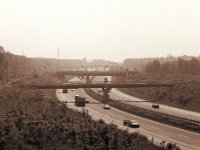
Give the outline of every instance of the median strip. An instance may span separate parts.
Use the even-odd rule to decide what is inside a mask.
[[[138,107],[130,105],[127,104],[122,102],[111,99],[109,99],[108,104],[111,105],[111,106],[129,113],[143,117],[159,122],[171,125],[176,127],[181,128],[195,132],[200,133],[200,122],[194,120],[190,120],[183,118],[178,117],[153,111]],[[88,88],[86,89],[84,89],[86,93],[95,99],[101,102],[102,102],[102,97],[101,95],[96,93],[92,90]]]

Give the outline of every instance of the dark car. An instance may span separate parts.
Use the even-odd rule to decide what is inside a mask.
[[[152,104],[152,108],[157,109],[159,109],[159,105],[157,104]]]
[[[128,125],[130,122],[130,120],[124,120],[123,123],[123,125]]]
[[[68,89],[63,89],[62,93],[68,93]]]
[[[139,128],[140,126],[138,122],[134,120],[124,120],[123,122],[124,126],[127,126],[133,128]]]

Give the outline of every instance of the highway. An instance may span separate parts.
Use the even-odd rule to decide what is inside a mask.
[[[198,121],[200,122],[200,113],[189,111],[182,109],[177,108],[164,105],[159,104],[160,108],[158,109],[151,108],[153,103],[149,102],[143,102],[131,103],[129,102],[130,105],[138,106],[139,107],[154,111],[158,112],[175,116],[179,117],[193,120]],[[118,99],[126,101],[127,100],[138,101],[142,101],[142,99],[136,98],[122,92],[116,89],[112,89],[111,94],[110,92],[110,97],[113,99]]]
[[[131,96],[122,92],[115,88],[113,88],[110,92],[110,98],[114,100],[121,100],[121,102],[128,103],[130,105],[136,106],[142,108],[149,110],[155,111],[158,112],[165,114],[169,114],[170,115],[179,117],[192,120],[199,121],[200,123],[200,113],[190,111],[173,107],[159,104],[160,108],[158,109],[156,109],[152,108],[152,102],[124,102],[127,101],[144,101],[144,99],[141,99],[134,97]],[[97,77],[96,76],[95,81],[103,81],[103,77]],[[94,89],[94,87],[92,90],[99,94],[103,94],[99,92],[98,93],[98,89]],[[111,78],[109,77],[108,78],[111,82]]]
[[[136,116],[127,113],[116,109],[112,108],[108,110],[103,109],[103,105],[101,104],[86,104],[85,110],[86,109],[87,109],[89,113],[89,115],[91,115],[93,119],[100,119],[100,118],[104,120],[108,123],[112,123],[116,124],[119,128],[124,129],[128,129],[129,132],[134,132],[136,131],[146,136],[151,140],[153,136],[153,138],[155,143],[157,144],[161,142],[163,140],[167,142],[175,143],[181,148],[185,150],[200,150],[200,134],[199,134],[181,129],[176,128],[171,126],[156,122]],[[83,90],[84,89],[78,89],[74,91],[69,90],[69,94],[63,94],[61,89],[57,89],[56,94],[57,98],[61,101],[65,101],[72,102],[74,101],[74,94],[78,94],[85,97],[91,102],[98,102],[89,96],[87,96]],[[126,119],[137,120],[140,124],[140,128],[138,129],[127,128],[126,126],[123,126],[123,120]],[[81,108],[79,108],[75,107],[73,103],[68,103],[67,106],[76,110],[81,110]]]

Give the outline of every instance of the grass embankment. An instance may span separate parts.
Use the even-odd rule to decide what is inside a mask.
[[[164,88],[144,88],[122,89],[118,89],[121,91],[132,96],[146,100],[153,101],[157,103],[175,107],[187,110],[199,112],[200,114],[200,98],[199,100],[200,94],[200,78],[194,79],[193,75],[190,80],[189,76],[187,76],[187,81],[186,79],[181,81],[178,82],[180,83],[175,84],[175,87],[168,88],[162,87]],[[149,78],[148,78],[144,76],[142,79],[149,80],[151,80],[150,76]],[[118,81],[120,81],[120,79],[116,77],[114,77],[113,80]],[[172,80],[175,78],[171,77],[172,78],[169,77],[167,78]],[[140,77],[138,80],[137,78],[134,80],[140,81]],[[159,79],[162,80],[162,79],[163,78]]]

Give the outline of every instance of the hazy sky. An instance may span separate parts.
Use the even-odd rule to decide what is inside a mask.
[[[0,0],[0,45],[5,47],[6,50],[16,54],[21,54],[23,50],[27,57],[57,57],[57,49],[60,48],[60,58],[85,58],[89,59],[96,58],[108,59],[118,61],[122,61],[126,58],[151,57],[165,56],[171,54],[174,56],[187,55],[200,56],[200,0]]]

